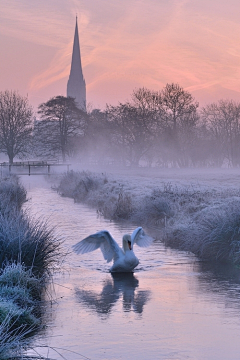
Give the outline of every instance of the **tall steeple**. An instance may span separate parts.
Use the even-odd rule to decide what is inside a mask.
[[[69,79],[67,85],[67,96],[71,96],[71,97],[75,98],[76,101],[79,108],[85,111],[86,111],[86,86],[85,81],[83,75],[81,62],[80,49],[78,31],[77,16],[76,18],[76,22],[74,39],[72,57],[71,67]]]

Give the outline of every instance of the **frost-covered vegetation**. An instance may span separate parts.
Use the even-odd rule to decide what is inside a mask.
[[[78,202],[84,202],[96,208],[99,214],[109,219],[116,220],[125,220],[148,228],[154,236],[162,240],[166,245],[192,252],[204,260],[231,262],[240,265],[240,192],[237,188],[227,189],[206,189],[195,186],[174,186],[170,183],[161,184],[150,189],[139,184],[135,181],[135,186],[123,181],[118,181],[109,175],[86,172],[75,172],[71,171],[62,177],[58,189],[60,195],[71,197]],[[142,186],[142,191],[138,190]]]
[[[29,335],[35,332],[41,325],[41,316],[42,300],[41,295],[45,287],[46,283],[55,265],[60,258],[60,241],[54,237],[53,232],[44,221],[31,220],[27,214],[20,209],[26,200],[26,191],[15,176],[0,180],[0,359],[14,359],[20,356],[23,345],[26,345]]]

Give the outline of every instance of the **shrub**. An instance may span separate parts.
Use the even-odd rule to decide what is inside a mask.
[[[20,264],[13,264],[15,263],[6,265],[1,271],[0,278],[0,359],[9,358],[11,353],[16,354],[20,349],[26,336],[29,335],[40,326],[39,313],[39,305],[41,298],[41,292],[43,284],[40,280],[33,276],[32,272]]]
[[[135,209],[134,208],[132,197],[131,195],[123,191],[123,189],[120,189],[117,195],[111,193],[107,193],[105,197],[104,193],[100,196],[96,194],[94,198],[98,200],[95,204],[97,208],[98,213],[106,218],[113,220],[129,220],[131,217]],[[90,199],[89,202],[92,205],[94,205]]]
[[[187,251],[191,251],[202,259],[224,262],[230,262],[236,264],[240,264],[240,199],[230,199],[228,200],[224,200],[221,204],[215,205],[210,205],[196,214],[193,218],[189,219],[183,223],[176,223],[173,227],[168,229],[166,239],[167,245],[177,247]]]
[[[1,296],[5,295],[5,298],[10,298],[16,300],[15,302],[19,303],[23,298],[27,299],[31,298],[35,300],[40,300],[41,296],[41,292],[43,284],[43,279],[37,277],[33,275],[32,269],[28,269],[23,265],[19,263],[8,263],[5,267],[1,269],[0,276],[0,282]]]
[[[137,210],[133,213],[132,219],[134,222],[149,226],[165,227],[167,224],[167,220],[173,216],[174,216],[174,206],[171,200],[167,198],[165,194],[154,189],[150,196],[146,196],[138,202],[138,204],[136,207]]]
[[[209,208],[205,211],[199,214],[197,218],[198,224],[195,237],[199,241],[198,249],[194,248],[194,252],[202,258],[209,259],[214,259],[220,261],[230,261],[240,265],[240,199],[230,200],[219,206]]]
[[[92,173],[84,171],[82,172],[78,172],[70,171],[61,178],[60,183],[57,189],[59,193],[63,196],[72,197],[76,202],[83,201],[90,192],[95,190],[107,183],[108,181],[105,175],[96,175]]]
[[[0,184],[0,212],[1,214],[5,214],[14,211],[20,211],[21,208],[24,202],[26,202],[27,197],[27,193],[24,187],[19,183],[19,179],[15,176],[13,175],[7,178],[1,179]]]
[[[26,213],[15,212],[4,216],[0,214],[0,265],[6,262],[18,262],[25,265],[27,268],[31,268],[34,274],[41,276],[50,270],[51,267],[60,259],[61,255],[60,249],[61,243],[53,234],[53,229],[50,229],[45,221],[35,220],[30,220]]]

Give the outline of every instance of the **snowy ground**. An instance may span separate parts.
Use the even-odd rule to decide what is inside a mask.
[[[134,171],[128,170],[116,171],[106,171],[107,175],[110,174],[113,178],[118,180],[125,184],[126,188],[129,186],[129,190],[133,191],[137,193],[145,194],[151,191],[153,188],[160,187],[170,184],[174,187],[192,188],[202,190],[211,190],[222,191],[232,189],[240,189],[240,169],[151,169],[141,168]]]

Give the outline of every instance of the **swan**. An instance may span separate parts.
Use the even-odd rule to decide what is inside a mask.
[[[73,250],[78,254],[82,254],[86,253],[91,252],[99,248],[101,249],[104,258],[108,263],[113,259],[113,264],[109,271],[112,272],[132,272],[135,267],[139,264],[139,260],[135,255],[133,251],[133,246],[136,242],[136,244],[141,247],[146,247],[150,245],[154,239],[146,234],[141,227],[137,227],[131,235],[127,234],[123,235],[122,242],[122,248],[120,248],[118,244],[107,230],[103,230],[89,236],[85,238],[73,246]]]

